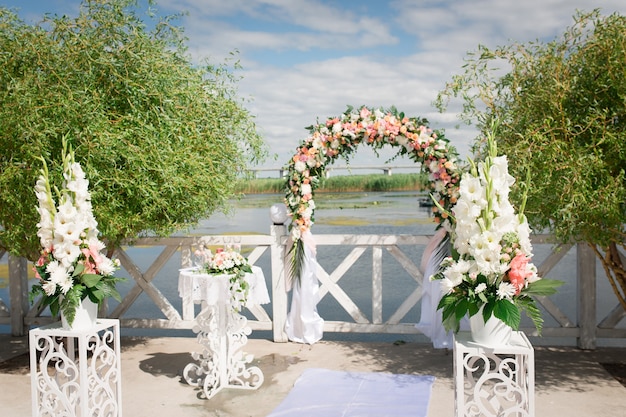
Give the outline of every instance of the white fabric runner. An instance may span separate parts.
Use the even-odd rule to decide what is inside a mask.
[[[423,295],[421,301],[421,312],[420,321],[416,326],[423,334],[430,338],[435,348],[443,348],[452,349],[453,341],[453,336],[452,332],[446,332],[442,323],[442,314],[441,310],[437,310],[438,303],[442,296],[441,285],[439,280],[430,280],[430,277],[438,272],[440,265],[444,258],[450,254],[449,245],[449,241],[445,230],[441,227],[431,239],[424,252],[420,268],[423,275],[423,283],[422,281]]]
[[[323,336],[323,331],[324,321],[319,315],[316,307],[319,301],[319,285],[316,272],[318,267],[315,251],[315,245],[313,241],[312,236],[309,234],[303,238],[305,254],[299,281],[294,282],[292,290],[292,298],[291,307],[286,320],[285,330],[289,340],[300,343],[312,344],[320,340]]]
[[[311,368],[304,371],[298,379],[285,399],[267,417],[426,417],[433,383],[435,379],[433,376],[420,376],[416,375],[336,371],[324,369]]]

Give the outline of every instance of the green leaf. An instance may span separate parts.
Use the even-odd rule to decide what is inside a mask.
[[[452,304],[456,303],[456,296],[453,294],[447,294],[442,297],[439,302],[438,305],[437,309],[441,309]]]
[[[103,277],[101,275],[95,274],[83,274],[81,278],[82,283],[86,286],[86,287],[91,288],[97,285],[101,281]]]
[[[541,335],[544,319],[543,321],[542,315],[540,309],[536,305],[534,300],[528,297],[523,297],[516,299],[516,304],[520,309],[524,311],[527,316],[532,320],[534,325],[537,330],[538,334]]]
[[[521,315],[518,307],[509,300],[504,299],[502,300],[498,300],[495,304],[493,312],[494,316],[502,320],[506,324],[516,331],[519,330],[519,326],[521,321]]]
[[[74,277],[80,276],[83,272],[85,270],[85,266],[82,264],[78,264],[75,268],[72,275]]]
[[[455,314],[456,320],[460,322],[461,319],[467,315],[470,304],[468,300],[466,299],[461,299],[457,304],[455,310]]]
[[[535,296],[547,296],[557,293],[557,288],[564,284],[564,282],[559,280],[548,279],[544,278],[534,282],[522,291],[523,294]]]

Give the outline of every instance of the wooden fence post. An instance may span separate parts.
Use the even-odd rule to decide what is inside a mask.
[[[588,244],[583,242],[576,244],[577,252],[577,275],[578,297],[578,317],[579,335],[577,339],[577,344],[580,349],[596,349],[596,263],[595,254]]]
[[[287,271],[285,267],[285,261],[287,253],[285,243],[287,235],[286,225],[282,224],[272,224],[270,228],[273,239],[271,247],[272,305],[273,338],[274,342],[287,342],[288,338],[285,329],[288,306],[288,300],[286,287]]]
[[[27,261],[25,258],[19,257],[9,254],[8,262],[9,276],[9,288],[11,323],[11,330],[12,336],[20,337],[26,335],[27,329],[24,323],[24,319],[29,310],[28,291]]]

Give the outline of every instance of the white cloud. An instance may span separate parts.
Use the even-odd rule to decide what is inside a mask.
[[[197,61],[207,57],[212,63],[220,63],[236,49],[244,69],[239,87],[240,95],[254,99],[247,107],[257,116],[257,123],[271,150],[279,155],[278,161],[268,161],[266,166],[279,166],[284,164],[307,134],[305,127],[343,112],[347,105],[394,106],[408,115],[428,118],[433,128],[446,128],[446,136],[466,155],[475,131],[459,123],[451,106],[447,114],[439,114],[431,103],[453,75],[459,73],[467,52],[476,50],[479,44],[494,47],[516,41],[552,40],[572,24],[576,9],[588,11],[599,7],[605,15],[615,12],[626,13],[626,4],[621,0],[405,0],[348,2],[321,0],[159,0],[156,10],[164,14],[188,12],[180,21],[189,40],[189,51]],[[40,12],[67,12],[67,4],[33,0],[28,6],[39,5]],[[359,151],[355,162],[371,163],[375,157],[371,152]],[[22,0],[5,0],[6,4],[24,8]]]

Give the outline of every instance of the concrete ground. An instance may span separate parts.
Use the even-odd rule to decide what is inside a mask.
[[[199,398],[200,391],[194,387],[187,385],[181,377],[184,366],[192,361],[190,352],[201,350],[195,337],[122,338],[122,415],[136,417],[206,416],[225,417],[266,417],[286,396],[301,373],[308,368],[323,368],[337,370],[382,372],[432,375],[436,377],[429,408],[429,417],[454,416],[453,365],[452,352],[433,349],[428,345],[417,343],[336,342],[322,341],[312,345],[289,343],[276,343],[261,339],[250,339],[244,350],[255,356],[252,365],[260,366],[266,380],[258,390],[225,389],[209,400]],[[626,348],[600,348],[594,351],[583,351],[573,348],[536,347],[535,351],[536,383],[536,416],[615,417],[626,416],[626,389],[604,369],[601,363],[626,363]],[[31,416],[31,386],[27,338],[15,338],[0,334],[0,416],[23,417]]]

